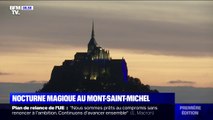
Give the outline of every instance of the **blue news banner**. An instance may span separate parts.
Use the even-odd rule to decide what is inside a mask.
[[[0,105],[0,110],[5,110],[0,113],[0,115],[11,119],[28,118],[28,119],[39,118],[45,119],[49,117],[59,119],[65,118],[82,119],[96,118],[98,117],[122,119],[129,119],[162,120],[213,120],[213,104],[175,104],[175,93],[10,93],[10,102],[9,107],[6,105]]]

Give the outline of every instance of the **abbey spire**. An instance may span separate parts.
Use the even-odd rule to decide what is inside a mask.
[[[91,38],[88,44],[88,47],[87,54],[89,57],[86,56],[87,59],[88,58],[92,59],[90,60],[101,59],[110,59],[109,52],[110,51],[106,50],[99,46],[98,45],[95,39],[94,23],[94,20],[92,23],[92,27]],[[80,55],[81,58],[85,58],[84,57]]]
[[[91,38],[94,38],[95,37],[94,28],[94,21],[92,21],[92,29]]]
[[[95,39],[94,25],[94,20],[92,23],[92,27],[91,38],[88,44],[88,53],[90,53],[97,47],[97,43]]]

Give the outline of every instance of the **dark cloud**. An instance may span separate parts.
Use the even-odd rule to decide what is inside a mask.
[[[25,82],[30,84],[37,83],[45,83],[47,81],[40,81],[36,80],[32,80],[27,82]]]
[[[0,75],[12,75],[12,73],[0,72]]]
[[[136,11],[140,14],[125,14],[121,11],[112,11],[96,10],[72,7],[68,8],[41,6],[37,4],[34,5],[35,9],[34,11],[22,12],[20,16],[12,16],[9,10],[8,11],[9,4],[1,5],[1,11],[3,8],[3,18],[0,24],[3,29],[0,30],[0,52],[30,52],[39,49],[60,48],[72,46],[85,47],[90,39],[91,25],[92,19],[95,19],[95,33],[97,42],[103,47],[108,49],[113,48],[148,54],[154,54],[186,56],[213,56],[213,31],[213,22],[205,22],[197,23],[193,21],[179,22],[172,22],[167,19],[163,20],[153,20],[148,17],[145,19],[127,19],[127,15],[134,18],[146,14],[150,13],[150,11]],[[180,19],[177,15],[173,17]],[[150,16],[155,16],[155,14],[150,14]],[[199,14],[196,15],[199,19]]]
[[[192,81],[178,80],[172,80],[167,83],[174,84],[194,84],[196,83]]]

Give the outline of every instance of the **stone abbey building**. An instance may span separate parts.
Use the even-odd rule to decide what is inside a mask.
[[[109,51],[104,49],[98,45],[95,39],[94,28],[94,24],[93,22],[92,29],[91,38],[88,44],[88,48],[87,52],[77,52],[74,57],[74,60],[66,60],[64,61],[62,66],[55,66],[52,72],[51,80],[57,79],[70,80],[76,80],[76,76],[78,80],[105,80],[110,81],[114,80],[122,82],[123,81],[127,81],[127,67],[126,63],[124,59],[114,59],[110,58],[110,56]]]
[[[65,60],[61,66],[54,66],[52,71],[50,81],[45,84],[42,89],[37,92],[107,92],[136,91],[146,91],[150,92],[149,87],[144,87],[141,83],[139,79],[135,79],[131,77],[128,77],[128,72],[127,65],[125,59],[112,59],[108,50],[106,50],[99,46],[98,45],[95,39],[94,24],[93,22],[92,27],[91,38],[88,44],[87,52],[77,52],[74,57],[74,60]]]

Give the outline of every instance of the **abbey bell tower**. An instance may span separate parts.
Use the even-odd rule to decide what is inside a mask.
[[[94,20],[92,23],[92,29],[91,36],[90,40],[88,44],[87,57],[88,58],[92,59],[90,60],[103,59],[110,59],[109,51],[102,48],[103,47],[98,46],[98,45],[95,39],[94,24]],[[82,56],[81,58],[83,58]]]

